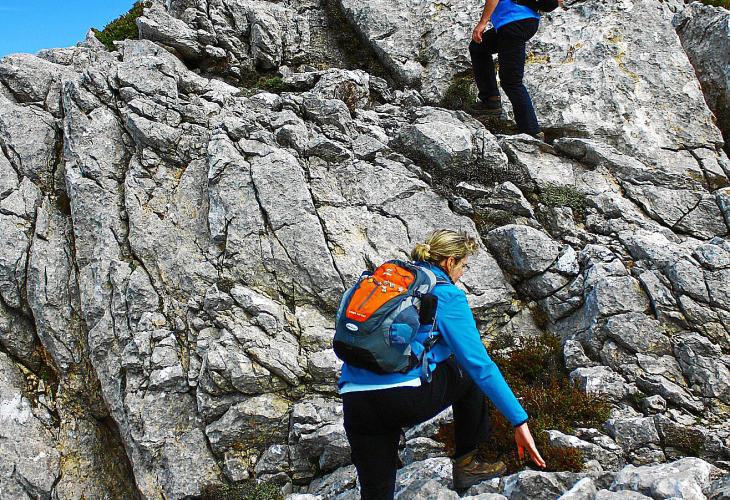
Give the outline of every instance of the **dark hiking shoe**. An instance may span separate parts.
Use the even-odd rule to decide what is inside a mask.
[[[459,490],[468,488],[473,485],[502,475],[506,472],[507,468],[503,462],[498,460],[493,462],[483,461],[479,456],[476,449],[473,451],[452,460],[453,470],[453,486],[455,490]]]
[[[531,134],[532,136],[533,137],[543,142],[545,142],[545,136],[544,132],[541,131],[536,134]]]
[[[475,114],[486,115],[500,115],[502,112],[501,99],[489,99],[485,101],[479,100],[470,106],[470,111]]]

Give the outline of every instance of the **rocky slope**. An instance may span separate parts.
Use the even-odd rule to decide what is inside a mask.
[[[357,496],[334,382],[339,365],[330,347],[333,311],[343,290],[368,266],[403,256],[434,227],[459,228],[482,235],[483,247],[462,281],[484,333],[551,331],[563,339],[565,361],[576,384],[611,400],[615,409],[603,428],[551,434],[551,442],[581,448],[589,461],[583,474],[523,472],[471,491],[481,498],[557,496],[572,488],[568,498],[694,498],[726,494],[730,462],[730,240],[730,164],[692,68],[673,29],[669,6],[656,0],[578,1],[547,17],[533,44],[526,77],[552,145],[523,136],[503,136],[462,112],[433,107],[467,63],[462,41],[478,11],[478,2],[365,2],[175,0],[152,3],[138,23],[142,40],[125,40],[110,53],[92,37],[75,47],[0,59],[0,498],[183,498],[201,496],[204,486],[255,478],[327,498]],[[433,423],[408,431],[400,479],[401,498],[453,496],[446,488],[450,470]],[[387,80],[351,67],[334,21],[345,17],[373,50]],[[293,92],[257,94],[232,84],[256,71],[279,70]],[[548,201],[557,188],[579,203]],[[412,26],[425,26],[418,41]]]

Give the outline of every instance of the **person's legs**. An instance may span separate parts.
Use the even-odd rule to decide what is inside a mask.
[[[535,135],[541,131],[530,96],[523,83],[524,70],[526,55],[526,43],[536,32],[539,25],[538,19],[525,19],[510,23],[500,28],[497,34],[498,54],[500,83],[512,105],[517,126],[519,132]]]
[[[361,487],[361,498],[365,500],[392,500],[394,494],[396,474],[398,459],[397,449],[400,435],[400,427],[394,426],[389,422],[382,419],[376,405],[373,404],[372,392],[356,392],[343,395],[343,406],[344,426],[351,449],[351,455],[352,461],[356,468]],[[372,391],[385,393],[387,391]]]
[[[464,374],[465,384],[463,395],[459,399],[454,401],[452,405],[454,417],[455,445],[455,456],[459,457],[472,451],[480,444],[487,440],[491,432],[491,423],[487,401],[483,393],[468,375]]]
[[[400,434],[400,429],[384,434],[358,434],[348,431],[346,426],[346,433],[351,449],[351,457],[356,469],[360,483],[361,495],[362,500],[392,500],[394,495],[398,457],[397,450]]]
[[[500,94],[498,89],[496,77],[495,67],[492,56],[497,52],[497,37],[494,28],[486,31],[483,35],[481,44],[472,40],[469,45],[469,50],[473,68],[475,80],[478,90],[478,96],[481,101],[486,101],[490,98],[499,98]]]
[[[344,394],[342,398],[345,430],[351,447],[351,456],[358,473],[363,499],[391,499],[394,493],[396,472],[398,460],[397,451],[401,428],[415,425],[430,419],[453,404],[457,447],[457,453],[467,448],[469,452],[487,438],[490,428],[484,396],[467,374],[462,372],[452,359],[439,364],[433,374],[432,381],[419,387],[406,387]]]
[[[487,440],[491,431],[491,423],[486,399],[483,393],[468,375],[452,360],[450,364],[452,369],[452,382],[449,394],[453,400],[452,405],[454,416],[455,448],[455,455],[453,461],[453,485],[455,489],[460,490],[482,481],[501,475],[507,470],[504,463],[500,461],[484,461],[477,452],[477,447],[482,443]]]

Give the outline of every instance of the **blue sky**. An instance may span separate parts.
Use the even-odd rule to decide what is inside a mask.
[[[127,12],[135,4],[133,0],[0,0],[0,57],[13,53],[22,52],[34,53],[43,48],[66,47],[84,39],[86,31],[91,27],[102,29],[108,22]]]

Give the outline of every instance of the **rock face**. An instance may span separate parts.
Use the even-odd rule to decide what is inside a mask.
[[[730,101],[728,97],[730,89],[730,12],[725,8],[708,5],[698,2],[692,2],[687,8],[678,12],[673,21],[682,44],[698,76],[708,105],[717,118],[717,123],[727,140],[730,135]]]
[[[663,4],[648,0],[568,2],[570,10],[545,16],[526,74],[547,131],[558,138],[550,145],[525,136],[502,136],[463,112],[423,105],[439,101],[455,74],[469,67],[464,43],[481,6],[474,2],[173,1],[152,3],[138,21],[142,40],[124,40],[111,53],[90,38],[75,47],[0,58],[0,470],[1,498],[187,498],[201,496],[205,487],[252,479],[265,480],[289,492],[329,498],[356,498],[357,492],[335,382],[340,365],[331,348],[333,315],[342,293],[363,271],[391,258],[407,258],[411,247],[435,228],[448,227],[480,235],[480,247],[461,283],[483,331],[538,335],[543,328],[561,337],[572,380],[586,391],[600,393],[614,404],[604,428],[549,433],[551,444],[582,449],[587,469],[580,473],[524,472],[474,487],[471,498],[524,498],[591,495],[612,498],[723,492],[724,485],[713,482],[730,460],[727,423],[730,400],[730,241],[730,166],[691,68],[676,39]],[[448,413],[406,432],[397,492],[404,498],[450,498],[450,463],[436,434]],[[361,70],[320,66],[348,60],[330,27],[337,15],[349,20],[404,89]],[[279,71],[291,93],[254,92],[222,81],[245,81],[252,71]]]

